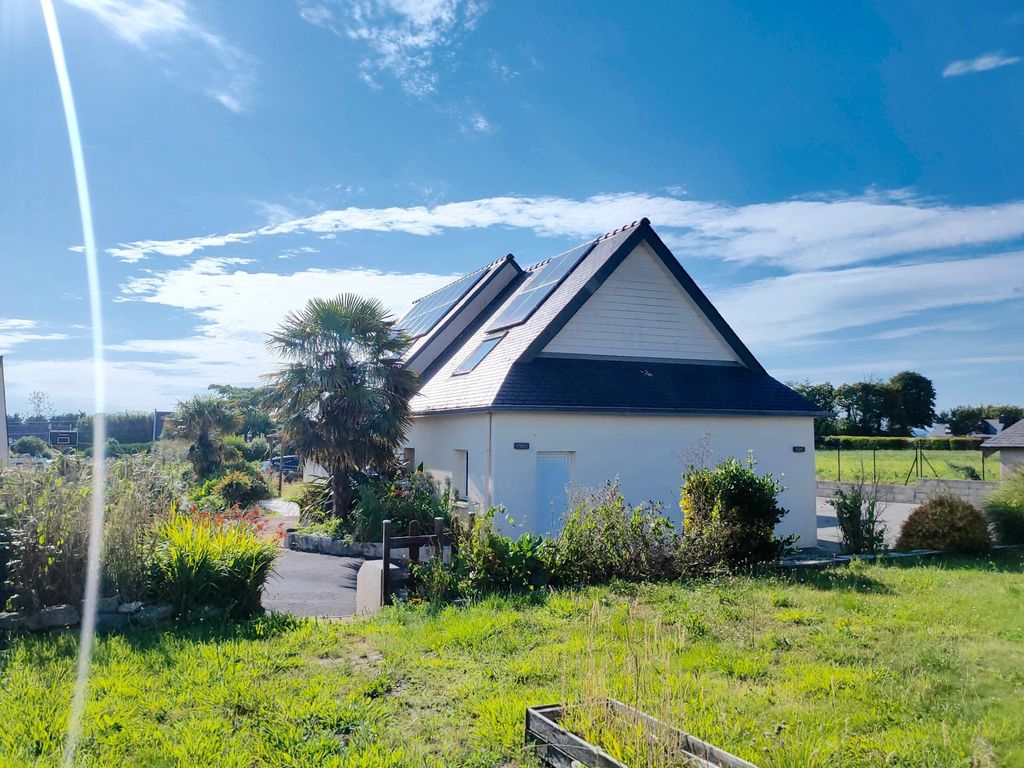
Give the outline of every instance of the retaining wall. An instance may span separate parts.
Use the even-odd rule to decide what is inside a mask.
[[[976,505],[984,503],[991,494],[1000,487],[998,482],[969,480],[945,480],[930,478],[920,478],[912,485],[893,485],[881,484],[877,486],[880,500],[898,503],[922,503],[940,494],[950,494]],[[817,496],[822,497],[832,497],[837,487],[847,491],[856,487],[857,483],[819,480],[817,484]]]

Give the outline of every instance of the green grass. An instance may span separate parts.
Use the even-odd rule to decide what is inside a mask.
[[[863,476],[869,483],[877,476],[877,482],[888,484],[904,484],[913,466],[916,451],[880,450],[875,451],[874,462],[871,450],[842,450],[841,455],[842,481],[854,481]],[[968,479],[963,472],[950,465],[971,466],[981,477],[983,469],[981,453],[977,451],[924,451],[925,461],[922,472],[925,478],[954,479]],[[836,450],[820,449],[815,452],[816,475],[819,480],[839,480],[839,457]],[[1000,465],[997,457],[990,457],[985,461],[984,474],[986,480],[994,481],[1000,479]],[[916,468],[910,478],[911,484],[917,475]]]
[[[366,766],[536,766],[521,744],[525,706],[612,694],[767,768],[913,766],[977,768],[1024,765],[1024,553],[1015,552],[990,560],[953,559],[913,565],[862,565],[801,577],[732,578],[691,584],[625,585],[522,599],[488,599],[467,607],[395,606],[376,619],[328,623],[272,618],[224,628],[141,632],[99,641],[87,716],[83,765]],[[0,660],[0,766],[56,764],[73,674],[75,639],[64,636],[16,639]]]

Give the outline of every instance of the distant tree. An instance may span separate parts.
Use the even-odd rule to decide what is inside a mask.
[[[998,419],[1005,428],[1024,418],[1024,407],[1005,405],[961,405],[940,413],[937,420],[947,424],[951,433],[958,436],[964,436],[983,431],[985,419]]]
[[[891,392],[886,383],[874,381],[868,381],[840,385],[836,390],[836,404],[843,416],[839,423],[840,431],[849,434],[874,436],[882,434],[884,425],[889,409]]]
[[[153,413],[140,411],[124,411],[106,414],[106,426],[107,436],[123,444],[128,443],[133,444],[153,441]],[[94,416],[83,416],[77,422],[80,444],[92,444]]]
[[[301,311],[289,314],[277,331],[269,336],[267,346],[285,360],[283,366],[269,377],[271,384],[270,402],[284,438],[292,442],[301,457],[318,462],[330,474],[333,514],[340,519],[348,516],[353,502],[352,474],[363,469],[390,469],[410,421],[410,400],[416,389],[416,376],[402,365],[401,356],[409,344],[405,335],[394,333],[394,321],[379,302],[350,294],[344,294],[333,299],[312,299]]]
[[[188,457],[197,478],[201,481],[216,476],[226,465],[237,461],[241,458],[237,451],[224,444],[223,437],[234,433],[239,424],[239,418],[222,398],[198,395],[179,403],[171,416],[167,419],[165,429],[171,436],[191,441]]]
[[[895,435],[910,435],[912,429],[930,426],[935,420],[935,389],[931,380],[919,373],[908,371],[903,371],[893,376],[888,383],[890,393],[887,411],[888,433]]]
[[[15,413],[8,414],[7,418],[7,422],[12,425],[17,424],[22,424],[26,422],[26,418],[16,411]]]
[[[832,384],[828,382],[813,384],[808,381],[802,382],[786,382],[789,387],[805,397],[821,410],[827,413],[827,416],[815,418],[814,423],[815,439],[835,433],[837,412],[836,403],[836,391]]]
[[[50,455],[49,447],[46,442],[39,438],[34,436],[24,436],[14,441],[11,447],[11,452],[15,454],[31,456],[32,457],[45,457]]]
[[[32,420],[37,421],[43,421],[47,420],[54,410],[49,396],[45,391],[39,390],[34,390],[29,395],[29,400],[32,411]]]
[[[215,384],[208,387],[226,401],[231,409],[239,415],[241,422],[239,429],[239,433],[250,439],[257,436],[270,434],[275,431],[276,427],[270,413],[266,401],[269,391],[269,387],[245,387]]]

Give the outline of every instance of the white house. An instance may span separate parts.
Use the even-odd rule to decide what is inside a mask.
[[[1011,426],[1002,430],[995,436],[985,441],[981,446],[984,455],[988,456],[998,452],[1003,473],[1002,477],[1005,481],[1012,471],[1024,470],[1024,420],[1020,420]]]
[[[406,463],[420,464],[437,478],[450,480],[461,496],[481,506],[502,505],[522,529],[540,533],[555,529],[566,507],[567,486],[596,486],[616,476],[628,501],[661,501],[667,514],[679,520],[679,485],[688,454],[705,439],[715,461],[731,456],[742,459],[752,450],[761,470],[781,475],[786,488],[780,500],[789,511],[778,532],[799,535],[802,546],[816,545],[813,421],[816,407],[768,375],[644,219],[524,270],[508,255],[419,300],[399,324],[414,340],[405,363],[421,376],[421,389],[413,401],[415,419],[405,446]]]

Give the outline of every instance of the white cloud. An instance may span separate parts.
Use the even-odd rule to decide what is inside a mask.
[[[312,234],[324,238],[347,231],[399,232],[421,236],[439,235],[447,230],[504,227],[528,229],[542,236],[584,238],[595,236],[646,215],[680,258],[705,257],[740,263],[766,263],[794,272],[846,266],[895,256],[1004,242],[1024,237],[1024,200],[985,206],[952,206],[897,193],[792,200],[735,207],[663,195],[615,192],[579,200],[554,197],[497,197],[427,206],[376,208],[351,207],[326,211],[243,232],[167,240],[136,241],[108,249],[106,253],[132,263],[151,255],[186,256],[210,249],[280,234]]]
[[[405,312],[415,299],[451,281],[452,275],[386,273],[370,269],[308,269],[289,274],[244,271],[247,260],[235,258],[204,258],[184,267],[129,280],[122,288],[121,302],[140,301],[186,311],[196,317],[199,323],[193,335],[176,338],[139,338],[107,346],[111,352],[150,357],[165,355],[181,364],[180,370],[160,363],[158,369],[165,380],[164,390],[184,397],[202,382],[256,383],[260,375],[272,371],[274,363],[265,348],[265,334],[275,329],[287,313],[301,307],[308,299],[352,292],[381,300],[396,316]]]
[[[378,75],[383,73],[396,78],[406,92],[417,97],[423,97],[435,91],[438,79],[436,64],[437,52],[453,48],[465,33],[473,29],[484,10],[483,4],[477,0],[339,0],[320,2],[300,1],[300,15],[307,22],[363,43],[368,50],[368,55],[361,63],[361,77],[371,86],[378,87]]]
[[[764,279],[724,291],[711,299],[743,340],[754,345],[774,345],[849,328],[895,321],[926,311],[958,306],[980,305],[1024,298],[1024,251],[977,258],[799,273]]]
[[[127,43],[148,53],[155,53],[167,45],[183,41],[195,42],[214,59],[214,68],[218,73],[211,83],[202,87],[205,93],[231,111],[237,113],[246,110],[255,81],[252,74],[253,62],[247,54],[196,19],[193,10],[185,0],[64,0],[69,4],[90,13]],[[177,66],[189,58],[178,49],[171,58]]]
[[[948,65],[942,72],[942,76],[946,78],[982,72],[1019,63],[1023,59],[1019,56],[1008,56],[1001,52],[992,52],[984,54],[973,59],[955,60]]]
[[[39,323],[33,320],[16,318],[0,318],[0,355],[7,353],[19,345],[31,342],[50,341],[67,339],[69,335],[61,333],[44,333],[39,331]]]

